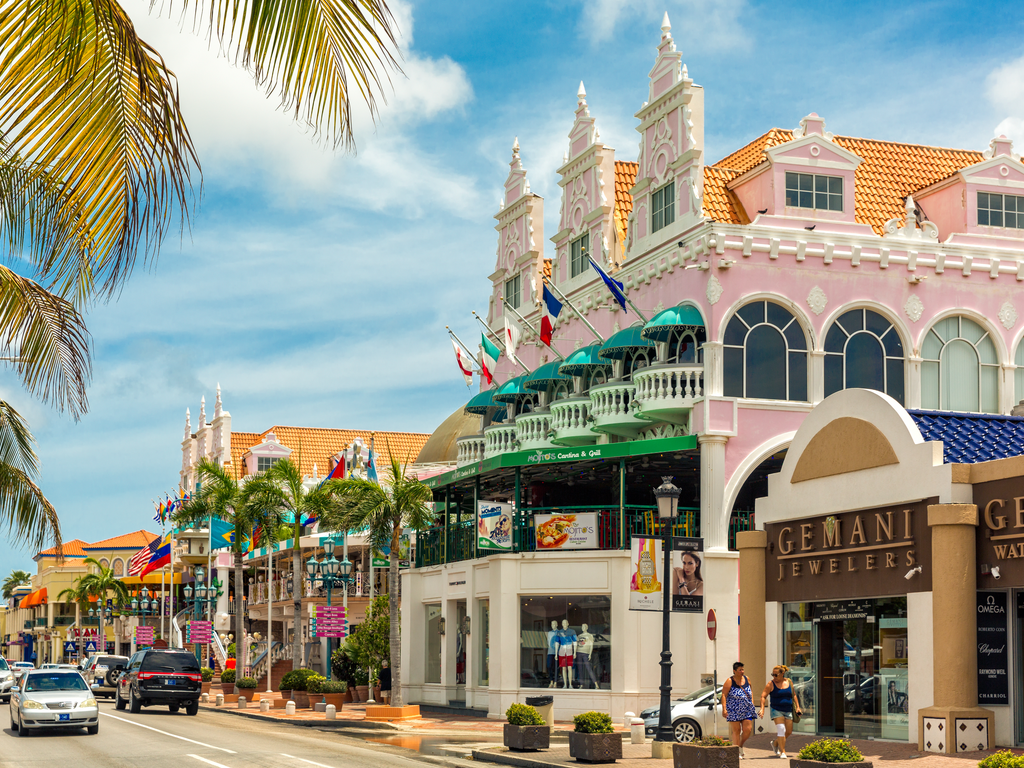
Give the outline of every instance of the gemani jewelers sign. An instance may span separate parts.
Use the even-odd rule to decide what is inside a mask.
[[[928,500],[916,503],[778,522],[767,524],[766,589],[768,600],[784,602],[847,599],[931,590],[931,536],[927,520]],[[923,568],[907,579],[905,574],[918,566]]]

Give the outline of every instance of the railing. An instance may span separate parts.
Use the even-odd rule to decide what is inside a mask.
[[[47,626],[48,618],[44,616],[42,617],[38,617],[34,619],[34,625],[37,627],[43,627]]]
[[[179,623],[179,620],[186,620],[191,618],[192,614],[192,608],[191,607],[180,610],[172,619],[171,622],[173,647],[179,648],[184,647],[184,641],[182,628]]]
[[[704,395],[703,383],[704,373],[703,365],[658,365],[641,369],[633,373],[633,380],[636,386],[634,397],[639,404],[641,415],[648,418],[682,424],[688,421],[689,411]]]
[[[639,415],[639,406],[634,397],[635,385],[632,381],[615,381],[593,387],[589,391],[591,403],[590,413],[594,421],[593,425],[596,430],[604,433],[630,437],[634,436],[642,429],[650,425],[650,421],[642,419]]]
[[[74,624],[75,620],[74,615],[59,615],[54,618],[55,626],[69,626]]]
[[[457,454],[456,465],[460,467],[480,461],[485,458],[486,438],[482,435],[473,435],[457,439]]]
[[[224,668],[226,664],[227,656],[227,652],[217,632],[211,632],[213,652],[221,667]]]
[[[271,590],[273,602],[277,603],[292,599],[291,595],[288,591],[288,584],[292,581],[291,576],[274,579],[271,583],[273,586]],[[267,602],[267,595],[268,591],[266,582],[259,582],[251,586],[250,595],[250,604],[259,604]]]
[[[267,660],[266,641],[261,641],[257,646],[257,655],[251,665],[252,677],[258,680],[266,674],[273,668],[273,664],[283,659],[290,659],[292,656],[291,644],[284,645],[279,641],[274,641],[271,646],[269,665]],[[259,650],[262,646],[262,652]]]
[[[555,433],[553,442],[560,445],[586,445],[595,443],[599,435],[592,430],[592,419],[590,414],[591,400],[589,396],[558,400],[550,404],[551,425]]]
[[[515,424],[506,424],[491,425],[484,430],[485,446],[485,458],[490,458],[496,455],[515,450],[516,448],[517,433]]]
[[[534,450],[540,448],[552,447],[554,444],[550,435],[552,418],[547,408],[519,415],[515,418],[516,436],[519,444],[517,450]]]

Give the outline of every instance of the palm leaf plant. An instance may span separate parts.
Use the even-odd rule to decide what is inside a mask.
[[[9,576],[5,578],[0,589],[0,593],[4,599],[9,600],[13,597],[14,590],[23,585],[30,583],[31,576],[28,572],[21,570],[13,570]]]
[[[429,526],[433,518],[432,491],[417,479],[406,475],[406,469],[389,449],[390,465],[390,480],[380,484],[369,480],[354,478],[341,481],[337,491],[338,503],[326,512],[321,522],[320,529],[344,531],[348,533],[365,531],[370,549],[377,551],[389,551],[389,593],[390,631],[389,636],[390,664],[392,671],[392,706],[402,706],[401,675],[400,616],[398,585],[399,581],[399,551],[402,533],[409,529],[421,530]]]

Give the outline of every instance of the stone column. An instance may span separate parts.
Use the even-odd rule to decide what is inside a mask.
[[[990,748],[994,742],[994,713],[978,706],[977,679],[977,571],[975,541],[978,522],[977,506],[972,504],[940,504],[928,506],[928,521],[932,535],[932,562],[937,565],[932,572],[934,705],[918,711],[919,750],[949,754]],[[978,727],[987,720],[987,732]]]
[[[702,345],[704,364],[704,392],[706,396],[714,396],[719,397],[723,395],[724,388],[723,381],[723,353],[724,345],[720,342],[707,341]]]
[[[753,681],[768,680],[768,668],[766,656],[766,561],[767,533],[762,530],[737,532],[736,542],[739,553],[739,578],[740,582],[739,603],[740,624],[739,629],[739,658],[744,662],[747,676]],[[755,694],[755,707],[758,702]]]
[[[713,608],[718,616],[717,660],[711,642],[706,640],[706,670],[714,669],[717,662],[719,669],[730,669],[739,652],[738,615],[738,554],[728,549],[729,510],[725,508],[724,492],[726,480],[725,471],[725,450],[728,437],[719,435],[702,435],[697,437],[701,453],[700,482],[700,527],[705,549],[702,567],[705,610]]]
[[[909,356],[906,371],[907,371],[905,403],[905,407],[909,409],[921,408],[921,401],[922,397],[921,388],[921,368],[922,358],[915,356]]]
[[[813,350],[809,353],[810,365],[809,400],[812,404],[816,404],[820,402],[824,399],[824,362],[825,354],[823,350]]]

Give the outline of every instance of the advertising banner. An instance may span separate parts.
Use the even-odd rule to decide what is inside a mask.
[[[390,565],[390,558],[389,560],[390,550],[386,553],[374,549],[372,557],[372,567],[379,568],[388,568]]]
[[[630,610],[640,610],[661,611],[663,607],[663,594],[662,585],[664,581],[663,567],[664,561],[662,540],[658,538],[646,538],[633,536],[631,544],[631,555]]]
[[[703,577],[701,569],[703,562],[703,539],[692,537],[673,537],[673,551],[671,556],[672,568],[671,578],[672,592],[671,610],[675,612],[702,613],[704,609],[703,598]]]
[[[598,513],[571,513],[558,515],[538,514],[534,516],[536,539],[536,547],[538,551],[562,549],[596,549],[598,545]]]
[[[513,513],[512,504],[479,500],[477,514],[478,550],[501,551],[512,551],[512,527]]]
[[[672,612],[703,613],[703,576],[701,570],[703,559],[703,539],[691,537],[673,537],[669,572],[664,574],[664,551],[661,537],[633,537],[631,548],[630,610],[663,610],[663,590],[666,584],[671,591],[671,608]]]
[[[406,568],[410,567],[411,538],[409,533],[404,533],[400,536],[399,555],[399,568]]]
[[[1008,641],[1008,594],[1004,591],[977,591],[977,654],[978,676],[978,704],[986,706],[1009,704],[1009,681],[1008,670],[1009,664]]]

